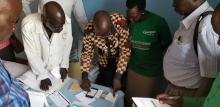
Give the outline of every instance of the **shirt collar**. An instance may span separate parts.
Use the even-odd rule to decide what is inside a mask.
[[[192,25],[195,20],[196,22],[197,17],[205,11],[211,6],[209,4],[206,0],[204,3],[195,10],[188,16],[184,19],[183,19],[181,23],[183,24],[186,29],[187,29]]]

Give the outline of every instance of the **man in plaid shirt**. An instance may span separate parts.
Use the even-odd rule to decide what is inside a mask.
[[[28,95],[20,84],[12,77],[11,76],[2,63],[1,59],[0,61],[0,107],[29,107],[29,100]],[[21,0],[0,0],[0,43],[9,38],[15,30],[15,26],[16,22],[17,21],[21,11],[22,7]]]
[[[88,72],[89,72],[92,59],[93,55],[97,50],[98,56],[99,65],[100,73],[96,81],[96,83],[102,85],[110,87],[113,87],[113,92],[115,92],[119,89],[121,88],[121,80],[122,74],[126,71],[127,63],[128,63],[131,52],[130,46],[129,31],[127,27],[127,22],[125,18],[121,15],[117,13],[109,14],[108,12],[104,11],[97,11],[94,17],[94,20],[87,24],[85,31],[85,34],[83,40],[83,47],[81,57],[81,64],[82,78],[83,82],[81,86],[85,90],[90,91],[90,82],[88,78]]]

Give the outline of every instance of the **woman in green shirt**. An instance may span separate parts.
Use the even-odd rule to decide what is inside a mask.
[[[152,97],[156,84],[158,77],[162,76],[162,66],[163,54],[171,42],[171,36],[170,31],[168,25],[165,20],[165,19],[155,14],[145,10],[146,5],[146,1],[144,0],[127,0],[126,4],[127,8],[127,17],[128,17],[130,33],[132,52],[130,60],[128,67],[128,75],[126,95],[127,102],[132,102],[131,97]],[[130,105],[126,106],[127,107]]]
[[[166,99],[170,96],[166,94],[162,94],[158,96],[158,98],[162,103],[166,103],[172,105],[174,107],[220,107],[220,73],[219,73],[214,82],[208,96],[206,97],[181,97],[176,99],[170,100],[172,99]],[[219,36],[218,45],[220,45],[220,5],[219,3],[215,10],[212,17],[212,22],[213,28],[215,31]]]

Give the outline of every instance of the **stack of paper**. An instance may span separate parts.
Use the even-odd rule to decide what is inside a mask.
[[[159,101],[155,99],[151,98],[143,98],[133,97],[132,99],[136,105],[138,107],[171,107],[171,106],[167,104],[163,104],[159,103]]]
[[[58,107],[68,107],[69,106],[69,102],[60,92],[56,92],[52,94],[48,97],[55,103],[55,105]]]

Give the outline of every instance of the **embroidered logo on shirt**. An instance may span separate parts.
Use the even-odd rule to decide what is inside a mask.
[[[157,32],[155,31],[144,31],[142,32],[144,35],[151,36],[155,36]]]

